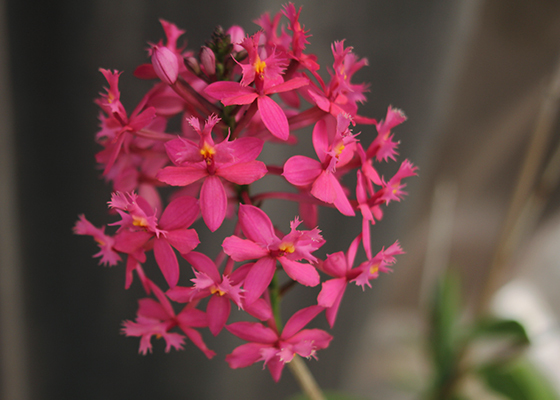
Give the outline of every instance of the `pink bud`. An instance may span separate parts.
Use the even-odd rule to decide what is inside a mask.
[[[203,45],[200,52],[200,60],[205,72],[209,76],[214,76],[216,71],[215,60],[215,55],[213,51],[209,48]]]
[[[153,45],[151,50],[152,62],[155,72],[160,79],[167,84],[172,85],[177,81],[179,69],[179,63],[176,54],[168,48],[163,46]]]

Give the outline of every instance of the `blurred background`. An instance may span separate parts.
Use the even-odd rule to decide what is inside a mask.
[[[515,282],[494,304],[499,313],[523,311],[528,304],[535,304],[523,315],[538,316],[547,333],[558,332],[560,267],[560,221],[556,170],[560,137],[555,116],[560,85],[554,86],[560,53],[560,3],[553,1],[460,0],[438,1],[307,0],[295,4],[304,6],[300,20],[313,35],[309,51],[317,54],[322,68],[332,63],[331,42],[342,39],[370,63],[354,79],[372,84],[369,95],[359,114],[382,119],[389,104],[404,110],[409,119],[394,132],[401,141],[399,160],[409,159],[419,166],[419,176],[408,180],[409,197],[388,207],[383,220],[372,228],[374,250],[399,240],[407,253],[399,257],[394,272],[375,281],[372,290],[349,289],[342,304],[330,348],[319,354],[320,361],[307,363],[323,388],[347,391],[368,399],[415,399],[431,372],[422,339],[426,332],[425,309],[436,279],[451,265],[462,277],[465,312],[473,314],[489,305],[492,294],[506,282]],[[93,101],[105,83],[98,67],[124,71],[119,83],[125,106],[132,108],[150,85],[131,76],[135,66],[147,61],[146,44],[164,37],[158,18],[165,18],[186,30],[189,48],[198,49],[217,26],[242,25],[249,34],[258,28],[252,21],[266,11],[277,12],[285,2],[268,0],[207,1],[141,0],[113,0],[57,1],[1,0],[0,7],[0,343],[1,391],[4,399],[285,399],[299,390],[287,369],[278,385],[260,365],[231,371],[223,359],[239,342],[232,335],[204,336],[219,355],[210,361],[189,343],[184,351],[165,353],[158,342],[152,355],[138,356],[138,340],[119,335],[121,321],[135,317],[139,287],[125,291],[123,268],[101,268],[91,256],[96,248],[88,238],[71,235],[78,214],[84,213],[95,225],[111,222],[105,212],[111,189],[101,181],[94,160],[98,110]],[[321,230],[347,232],[329,252],[346,248],[361,222],[322,215]],[[560,349],[556,335],[548,335],[544,350],[550,360],[539,361],[552,381],[560,382]]]

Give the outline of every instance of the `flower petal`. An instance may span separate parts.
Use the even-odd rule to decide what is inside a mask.
[[[305,186],[313,183],[322,172],[321,164],[316,160],[303,156],[296,155],[290,158],[286,161],[282,175],[286,178],[287,181],[296,186]]]
[[[154,238],[154,254],[156,261],[162,272],[169,286],[172,287],[176,286],[179,278],[179,265],[175,254],[170,244],[166,240]]]
[[[257,261],[248,273],[244,283],[245,295],[245,300],[246,304],[250,305],[260,297],[267,288],[273,278],[276,268],[276,260],[270,257],[265,257]]]
[[[213,175],[206,178],[202,186],[200,196],[200,204],[203,218],[205,223],[212,232],[216,231],[221,225],[226,215],[227,203],[227,196],[221,180],[218,176]]]
[[[320,282],[320,278],[318,273],[314,267],[310,264],[301,263],[296,261],[292,261],[285,257],[279,257],[278,260],[282,265],[285,271],[290,277],[298,282],[303,285],[312,287],[317,286]]]
[[[231,309],[231,304],[229,299],[223,296],[214,295],[209,300],[206,312],[207,312],[208,326],[209,329],[214,336],[218,335],[225,325],[230,313]]]
[[[287,140],[289,136],[289,126],[287,118],[284,112],[280,106],[270,98],[267,96],[258,96],[257,102],[262,121],[268,130],[275,136],[282,140]]]

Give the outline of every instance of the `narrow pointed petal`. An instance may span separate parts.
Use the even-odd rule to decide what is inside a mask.
[[[186,186],[208,175],[206,168],[196,167],[188,166],[190,167],[176,167],[171,166],[164,168],[157,173],[156,178],[162,182],[166,183],[173,186]]]
[[[231,182],[241,185],[247,185],[252,183],[266,175],[267,171],[265,164],[259,161],[251,161],[243,163],[238,163],[225,167],[220,168],[217,172],[218,175]]]
[[[327,308],[332,307],[335,302],[340,295],[345,290],[347,283],[346,278],[339,278],[326,281],[322,283],[322,289],[317,298],[318,305]]]
[[[221,100],[225,98],[247,94],[254,93],[254,89],[249,87],[242,86],[239,82],[225,81],[219,81],[221,82],[216,82],[209,85],[204,89],[204,92],[216,99]]]
[[[259,298],[267,288],[273,278],[276,267],[276,260],[270,257],[265,257],[256,262],[252,269],[248,273],[244,283],[245,295],[245,302],[249,305],[251,304]]]
[[[271,344],[275,342],[278,338],[277,334],[270,328],[264,326],[260,323],[254,322],[237,322],[227,325],[226,328],[227,330],[234,335],[246,341],[251,342],[264,343]]]
[[[209,276],[214,282],[221,282],[221,276],[215,264],[209,257],[202,253],[192,251],[183,257],[198,271],[202,272]]]
[[[266,213],[260,209],[254,206],[241,204],[239,208],[239,222],[243,232],[247,238],[259,244],[268,245],[278,238],[277,237],[274,232],[274,228],[270,219]]]
[[[208,326],[209,329],[214,336],[218,335],[225,325],[229,316],[231,309],[231,304],[229,299],[223,296],[214,295],[209,300],[206,312],[207,312]]]
[[[269,94],[285,92],[299,88],[305,86],[309,84],[309,80],[304,77],[296,77],[280,84],[267,88],[265,91],[266,94]]]
[[[202,186],[200,196],[200,202],[202,214],[205,223],[212,232],[216,231],[221,225],[225,217],[227,208],[227,196],[222,183],[219,177],[214,175],[207,177]]]
[[[198,200],[196,198],[189,196],[182,196],[173,200],[172,200],[166,208],[159,220],[159,227],[164,230],[173,230],[190,226],[195,221],[198,216],[199,212]]]
[[[186,255],[192,250],[197,247],[200,242],[197,232],[193,229],[176,229],[178,230],[168,231],[166,235],[165,240],[181,253],[181,255]]]
[[[180,323],[179,326],[191,341],[205,354],[208,359],[212,359],[216,354],[216,353],[208,348],[204,342],[201,335],[197,330],[183,326],[182,327]]]
[[[312,137],[314,148],[318,157],[321,162],[325,162],[327,156],[329,141],[327,130],[327,126],[325,120],[321,118],[315,125],[313,130]]]
[[[280,106],[270,98],[267,96],[259,96],[257,100],[258,104],[258,108],[263,122],[266,127],[273,135],[282,140],[287,140],[289,136],[289,126],[287,118],[284,112]]]
[[[318,306],[311,306],[298,311],[294,314],[287,322],[281,334],[281,338],[285,340],[291,337],[299,331],[304,327],[321,312],[325,308]]]
[[[251,240],[243,239],[236,236],[231,236],[224,239],[222,246],[225,253],[229,255],[234,261],[243,261],[262,258],[269,254],[268,250],[260,246]]]
[[[156,261],[162,272],[169,286],[172,287],[176,286],[179,278],[179,267],[177,258],[170,244],[166,240],[156,238],[154,241],[154,253]]]
[[[285,257],[278,258],[288,276],[303,285],[312,287],[317,286],[320,282],[320,278],[318,273],[314,267],[310,264],[301,263],[296,261],[292,261]]]
[[[226,361],[232,369],[243,368],[247,367],[261,360],[261,350],[263,347],[263,345],[259,343],[249,343],[236,347],[231,353],[226,356]]]

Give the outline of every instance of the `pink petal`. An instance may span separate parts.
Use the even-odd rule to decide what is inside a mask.
[[[200,196],[200,204],[203,218],[205,223],[212,232],[216,231],[221,225],[226,215],[227,203],[227,196],[221,180],[218,176],[213,175],[207,177],[202,186]]]
[[[249,93],[230,97],[223,98],[221,101],[225,106],[234,105],[243,105],[252,104],[254,101],[258,96],[259,95],[255,92],[251,92],[253,93]]]
[[[231,308],[231,304],[229,299],[223,296],[213,295],[208,302],[207,311],[208,327],[211,332],[214,336],[218,335],[225,325],[230,313]]]
[[[257,100],[259,112],[260,112],[262,121],[268,130],[275,136],[282,140],[287,140],[289,136],[289,126],[286,115],[280,106],[270,98],[267,96],[259,96]]]
[[[165,239],[171,245],[178,250],[181,255],[185,255],[198,246],[200,242],[197,232],[193,229],[176,229],[178,230],[168,231],[167,232]]]
[[[275,343],[278,338],[277,334],[270,328],[264,326],[260,323],[252,322],[238,322],[227,325],[226,328],[227,330],[234,335],[246,341],[250,342],[254,342],[266,344],[271,344]]]
[[[162,182],[166,183],[173,186],[185,186],[195,182],[200,179],[208,175],[207,169],[205,168],[189,166],[187,167],[176,167],[171,166],[164,168],[157,173],[156,178]]]
[[[331,276],[339,278],[340,277],[345,277],[348,267],[346,257],[344,252],[340,251],[329,255],[325,261],[322,268],[324,272]]]
[[[326,281],[322,283],[322,289],[317,298],[318,305],[327,308],[332,307],[335,302],[339,296],[343,293],[346,287],[347,283],[346,278],[338,278]]]
[[[255,301],[249,305],[244,304],[243,309],[252,316],[262,321],[265,321],[272,317],[272,310],[269,304],[264,299],[260,298]]]
[[[221,100],[229,97],[238,96],[244,94],[254,93],[254,89],[249,87],[242,86],[239,82],[225,81],[219,81],[221,82],[216,82],[209,85],[204,89],[204,92],[216,99]]]
[[[184,257],[197,271],[202,272],[209,276],[214,282],[219,283],[221,280],[221,276],[216,265],[209,257],[202,253],[192,251],[184,256]]]
[[[164,230],[173,230],[181,228],[185,228],[191,225],[195,221],[198,216],[199,212],[198,200],[190,196],[181,196],[171,201],[166,208],[159,221],[159,227]]]
[[[248,343],[237,347],[234,349],[232,353],[226,356],[226,361],[232,369],[243,368],[247,367],[261,360],[261,350],[263,347],[263,345],[259,343]]]
[[[265,94],[270,94],[290,91],[305,86],[309,84],[309,79],[302,77],[297,77],[277,85],[270,87],[265,90]]]
[[[246,162],[255,160],[258,157],[262,150],[264,143],[262,139],[251,137],[242,137],[234,140],[228,143],[228,148],[233,154],[237,162]]]
[[[300,310],[293,315],[287,322],[281,334],[281,338],[285,340],[291,337],[299,331],[320,313],[324,308],[319,306],[311,306]]]
[[[320,119],[315,125],[313,130],[312,137],[314,148],[318,157],[321,162],[325,162],[327,156],[329,141],[326,122],[325,119]]]
[[[208,348],[204,342],[200,333],[194,329],[189,328],[180,324],[179,326],[191,341],[205,354],[208,359],[212,359],[216,354],[216,353]]]
[[[225,253],[229,255],[234,261],[243,261],[262,258],[268,255],[269,251],[260,246],[251,240],[243,239],[236,236],[231,236],[224,239],[222,246]]]
[[[322,171],[321,163],[308,157],[297,155],[299,156],[294,156],[287,160],[284,166],[283,175],[287,181],[296,186],[305,186],[314,182],[321,173]]]
[[[334,175],[323,170],[314,182],[311,190],[311,194],[320,200],[330,204],[333,204],[336,198],[337,192],[335,186],[340,184]]]
[[[270,257],[265,257],[257,261],[248,273],[244,283],[245,295],[245,300],[246,304],[250,305],[260,297],[267,288],[273,278],[276,268],[276,260]]]
[[[156,261],[162,272],[169,286],[172,287],[176,286],[179,278],[179,267],[177,258],[170,244],[163,239],[156,239],[154,241],[154,254]]]
[[[218,175],[231,182],[241,185],[247,185],[252,183],[266,175],[267,171],[265,164],[259,161],[251,161],[243,163],[239,163],[224,167],[218,169],[217,174]]]
[[[239,223],[243,232],[247,238],[259,244],[268,245],[277,239],[277,237],[274,232],[274,228],[267,214],[260,209],[254,206],[241,204],[239,208]]]
[[[284,269],[287,274],[291,278],[295,280],[303,285],[312,287],[317,286],[320,282],[320,278],[318,273],[314,267],[310,264],[306,264],[295,261],[290,260],[285,257],[279,257],[278,260],[282,265]]]

